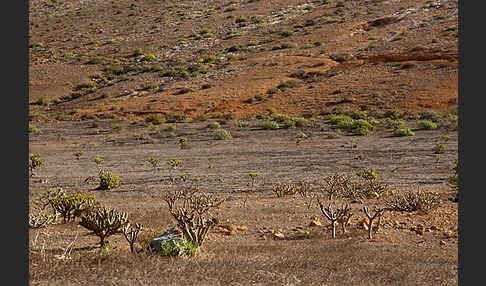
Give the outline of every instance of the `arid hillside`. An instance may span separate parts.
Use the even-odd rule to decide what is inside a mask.
[[[131,118],[152,113],[189,118],[234,114],[240,116],[263,113],[270,107],[292,114],[315,116],[338,108],[421,110],[457,107],[458,80],[457,1],[373,1],[369,0],[339,1],[123,1],[54,1],[40,0],[30,2],[30,98],[32,113],[62,120],[73,118]]]

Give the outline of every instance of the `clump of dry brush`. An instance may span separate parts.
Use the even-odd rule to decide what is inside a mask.
[[[198,246],[201,246],[205,240],[210,229],[214,227],[218,222],[218,217],[212,212],[227,200],[211,194],[202,193],[199,189],[183,188],[181,189],[167,192],[163,199],[167,203],[170,213],[177,222],[177,225],[183,233],[184,238]]]

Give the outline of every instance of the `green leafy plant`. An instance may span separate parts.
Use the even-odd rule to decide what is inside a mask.
[[[153,169],[154,169],[154,172],[157,172],[158,171],[158,167],[160,162],[160,158],[153,156],[148,159],[147,158],[147,162],[151,164]]]
[[[216,138],[216,139],[223,140],[227,140],[232,139],[232,136],[230,132],[224,129],[218,129],[214,131],[213,134]]]
[[[83,151],[77,151],[79,152],[75,152],[74,154],[77,160],[81,160],[80,159],[84,153]]]
[[[296,135],[296,143],[297,145],[301,143],[301,141],[302,141],[308,138],[308,135],[301,131],[299,131]]]
[[[440,143],[435,146],[434,146],[433,150],[435,154],[441,154],[445,153],[446,149],[445,145]]]
[[[115,188],[119,186],[121,182],[120,181],[118,175],[115,174],[108,170],[104,170],[100,169],[99,174],[99,176],[100,184],[98,188],[102,190],[107,190]]]
[[[95,157],[93,160],[93,162],[99,167],[97,168],[101,168],[102,162],[103,164],[104,159],[99,157]]]
[[[216,121],[210,121],[207,126],[208,128],[213,129],[217,129],[221,128],[221,125]]]
[[[29,159],[29,170],[31,173],[31,177],[35,176],[34,171],[35,170],[37,169],[44,164],[45,160],[40,157],[40,154],[36,153],[38,154],[30,154]]]
[[[279,129],[279,124],[277,122],[273,121],[265,121],[261,123],[260,126],[263,129],[267,129],[274,130]]]
[[[400,129],[396,129],[393,133],[393,136],[397,137],[408,136],[412,136],[416,134],[408,128],[398,128]]]
[[[28,132],[31,133],[37,133],[41,134],[42,132],[41,130],[36,127],[36,126],[31,123],[29,123]]]
[[[428,130],[435,129],[437,128],[437,124],[431,121],[425,120],[423,120],[419,122],[418,125],[420,128],[421,129]]]
[[[187,142],[187,138],[185,137],[180,137],[179,140],[179,144],[181,149],[188,149],[189,147],[188,143]]]
[[[110,209],[102,206],[94,210],[82,215],[79,224],[80,225],[89,230],[95,235],[100,238],[100,246],[105,247],[107,243],[106,239],[111,236],[117,234],[123,233],[123,228],[128,222],[128,217],[127,213],[119,212],[114,209]]]
[[[169,170],[169,176],[170,180],[172,183],[176,181],[175,180],[173,176],[173,171],[174,171],[182,165],[182,161],[178,159],[174,158],[168,158],[166,163],[167,163]]]
[[[161,253],[159,253],[163,256],[175,256],[190,255],[194,255],[198,252],[197,251],[199,248],[197,244],[191,241],[184,238],[180,239],[174,239],[164,243],[161,246]]]
[[[247,121],[238,121],[237,126],[241,128],[247,127],[251,124]]]

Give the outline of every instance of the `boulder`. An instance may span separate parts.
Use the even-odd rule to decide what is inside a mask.
[[[161,245],[162,245],[167,242],[177,239],[182,239],[183,237],[183,233],[175,226],[164,232],[164,233],[153,238],[149,245],[150,245],[150,249],[154,252],[160,252],[161,250]]]

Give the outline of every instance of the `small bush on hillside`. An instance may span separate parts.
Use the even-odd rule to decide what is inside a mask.
[[[31,172],[31,176],[34,176],[34,170],[37,169],[44,164],[45,160],[40,157],[40,154],[36,153],[38,154],[30,154],[29,159],[29,171]]]
[[[221,125],[216,121],[212,121],[208,123],[207,127],[211,129],[217,129],[221,128]]]
[[[210,230],[217,224],[218,220],[213,214],[212,211],[220,206],[227,199],[208,194],[201,193],[196,189],[184,189],[180,190],[167,192],[164,199],[168,206],[169,212],[177,222],[178,228],[182,230],[184,238],[199,247],[203,244]]]
[[[392,210],[399,211],[409,212],[418,211],[422,211],[426,213],[438,207],[440,202],[438,197],[430,193],[425,192],[421,190],[416,191],[396,192],[386,201],[387,208]]]
[[[222,140],[227,140],[232,139],[232,136],[230,132],[224,129],[218,129],[213,132],[213,134],[217,139]]]
[[[31,133],[42,133],[36,126],[31,123],[29,123],[29,127],[28,132]]]
[[[437,128],[437,124],[431,121],[425,120],[423,120],[418,123],[420,129],[428,130],[435,129]]]
[[[267,129],[265,130],[269,129],[272,130],[279,129],[279,124],[277,122],[273,121],[266,121],[262,122],[260,126],[263,129]]]
[[[109,209],[103,206],[104,207],[99,207],[95,210],[89,212],[81,216],[81,222],[79,222],[80,225],[89,230],[94,234],[100,238],[100,246],[102,247],[106,246],[106,239],[110,236],[123,233],[123,228],[128,222],[128,217],[127,213],[119,212],[113,209]]]
[[[145,122],[147,123],[151,123],[155,125],[159,125],[163,123],[164,121],[164,120],[160,114],[152,114],[147,117],[146,116]]]
[[[412,136],[416,134],[408,128],[400,128],[398,129],[397,129],[393,132],[393,136],[397,137],[406,136]]]
[[[159,253],[163,256],[173,256],[192,255],[196,254],[196,253],[198,249],[198,245],[189,240],[188,240],[184,238],[180,239],[174,239],[167,242],[161,245],[161,253]]]
[[[71,194],[64,193],[48,197],[48,202],[55,212],[60,214],[63,218],[63,222],[67,222],[75,219],[83,214],[92,210],[96,204],[94,195],[85,195],[77,193]]]
[[[99,189],[103,190],[107,190],[115,188],[119,186],[120,185],[120,181],[117,175],[107,170],[100,170],[99,172],[99,176],[100,182]]]

